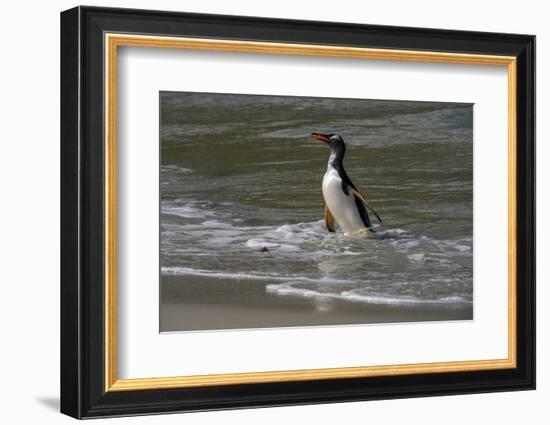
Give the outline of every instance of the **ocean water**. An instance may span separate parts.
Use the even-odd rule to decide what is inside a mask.
[[[472,249],[472,104],[237,95],[161,92],[161,109],[161,274],[186,277],[201,276],[215,279],[221,285],[231,285],[237,281],[265,285],[265,293],[284,298],[318,298],[356,303],[419,306],[434,305],[462,308],[473,303]],[[347,147],[344,165],[350,178],[367,197],[381,216],[383,223],[375,223],[375,237],[368,239],[356,239],[345,236],[339,228],[335,234],[327,232],[323,223],[324,203],[320,186],[329,154],[327,146],[309,137],[312,131],[342,134]]]

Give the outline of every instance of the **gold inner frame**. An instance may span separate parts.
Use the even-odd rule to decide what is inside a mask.
[[[105,51],[105,212],[105,360],[105,391],[119,391],[243,384],[399,375],[507,369],[516,367],[516,284],[517,239],[516,216],[517,189],[516,170],[516,58],[512,56],[503,56],[383,49],[244,41],[153,36],[106,33],[104,41]],[[269,54],[338,57],[346,58],[502,66],[507,67],[508,77],[508,357],[502,359],[371,366],[237,373],[165,377],[118,379],[116,369],[117,358],[116,289],[116,233],[116,186],[117,63],[117,50],[119,46],[241,52]]]

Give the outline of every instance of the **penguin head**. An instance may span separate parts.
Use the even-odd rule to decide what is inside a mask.
[[[324,134],[313,132],[311,135],[311,137],[317,140],[321,141],[325,143],[330,147],[333,152],[338,153],[343,153],[345,150],[345,144],[343,139],[341,135],[337,134]]]

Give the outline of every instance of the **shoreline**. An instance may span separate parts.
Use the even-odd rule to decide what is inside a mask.
[[[209,277],[161,275],[160,286],[160,332],[196,331],[319,326],[442,321],[453,320],[473,320],[473,304],[428,304],[408,305],[376,304],[323,298],[282,295],[266,292],[266,283],[249,280],[227,280]]]

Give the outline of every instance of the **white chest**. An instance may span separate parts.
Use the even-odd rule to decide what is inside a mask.
[[[329,165],[323,179],[322,188],[323,195],[325,202],[337,223],[346,234],[352,234],[365,229],[365,226],[357,209],[354,198],[344,193],[342,187],[342,181],[336,169]]]

